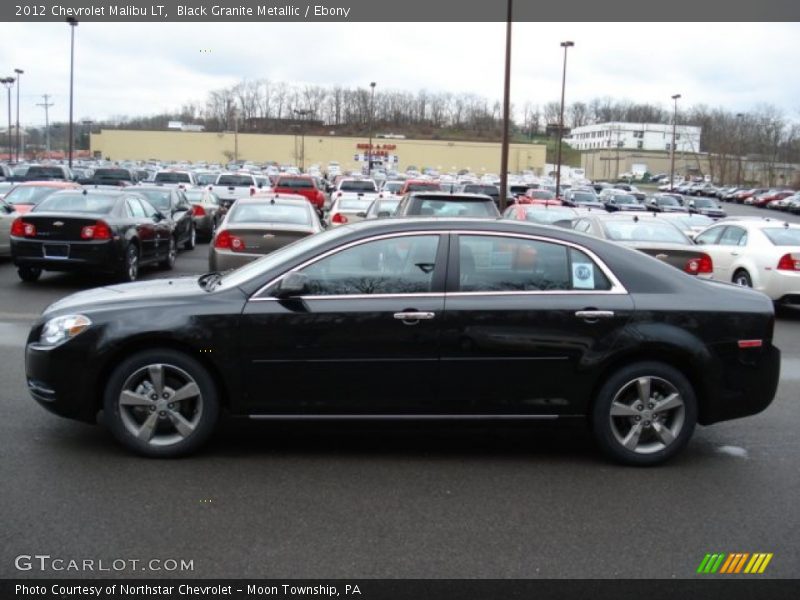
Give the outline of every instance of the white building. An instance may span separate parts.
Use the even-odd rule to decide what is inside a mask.
[[[632,149],[660,151],[670,151],[672,140],[672,124],[609,122],[605,123],[583,126],[572,129],[569,136],[563,140],[576,150],[586,150],[610,148]],[[695,126],[677,125],[675,144],[677,152],[700,152],[700,146],[701,128]]]

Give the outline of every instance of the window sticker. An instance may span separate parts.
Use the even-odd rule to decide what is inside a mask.
[[[595,285],[594,280],[594,269],[592,264],[586,263],[572,263],[572,286],[576,289],[594,289]]]

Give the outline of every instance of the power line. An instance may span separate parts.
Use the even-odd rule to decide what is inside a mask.
[[[46,151],[49,158],[50,150],[50,141],[49,118],[49,107],[53,106],[53,103],[48,101],[51,96],[48,94],[42,94],[44,101],[43,103],[38,103],[37,106],[43,107],[45,111],[45,125],[46,147]]]

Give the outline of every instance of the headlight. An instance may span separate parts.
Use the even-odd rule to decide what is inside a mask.
[[[81,315],[65,315],[48,320],[42,330],[39,342],[44,345],[55,346],[78,335],[87,329],[92,324],[88,317]]]

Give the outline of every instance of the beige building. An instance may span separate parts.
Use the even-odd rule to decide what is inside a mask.
[[[346,169],[362,166],[356,159],[356,155],[363,154],[368,143],[368,138],[309,135],[279,135],[200,132],[119,130],[113,129],[91,134],[91,150],[95,155],[114,160],[157,160],[226,163],[238,155],[238,159],[257,162],[275,161],[282,164],[306,165],[318,164],[324,167],[330,161],[337,161]],[[403,170],[409,166],[426,167],[449,171],[456,169],[469,169],[476,173],[486,172],[499,173],[501,149],[500,143],[399,139],[374,139],[373,146],[387,155],[397,157],[399,170]],[[509,171],[514,172],[529,170],[542,174],[545,162],[545,146],[540,144],[511,144],[509,151]]]
[[[631,150],[610,148],[585,151],[581,153],[581,167],[586,171],[586,178],[593,180],[604,180],[617,179],[621,174],[639,171],[644,165],[644,170],[650,174],[669,173],[671,168],[670,153],[662,151],[651,151]],[[676,152],[675,157],[675,174],[681,176],[701,174],[706,174],[711,172],[707,155],[692,153]]]

